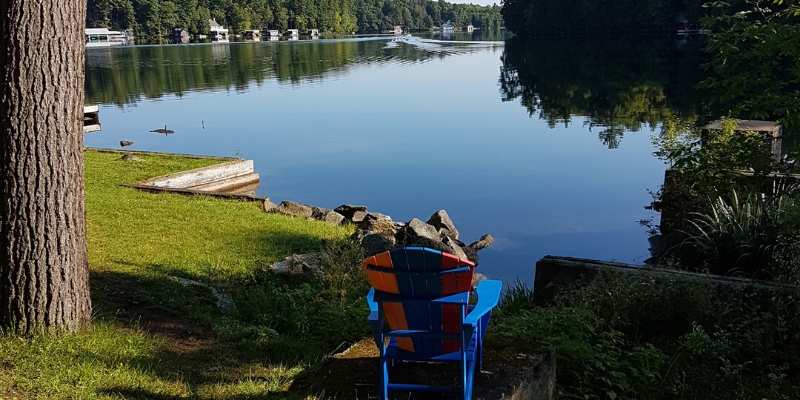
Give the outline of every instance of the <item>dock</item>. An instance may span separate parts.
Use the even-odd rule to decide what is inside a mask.
[[[99,105],[89,105],[84,107],[83,128],[83,133],[87,133],[96,132],[101,130],[101,126],[99,118]]]
[[[254,160],[231,159],[222,163],[149,179],[131,186],[144,190],[162,192],[175,192],[189,194],[224,195],[228,197],[253,197],[260,184],[260,175],[254,171]]]
[[[734,130],[737,132],[756,132],[762,134],[765,140],[771,147],[771,151],[774,158],[779,162],[783,160],[784,154],[782,143],[782,128],[780,124],[774,121],[756,120],[747,120],[735,119],[736,127]],[[706,125],[704,129],[710,131],[721,130],[723,122],[722,120],[716,120]]]

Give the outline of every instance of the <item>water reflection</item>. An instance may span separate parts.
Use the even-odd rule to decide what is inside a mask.
[[[504,101],[519,100],[532,117],[543,119],[552,127],[558,124],[569,125],[575,116],[587,117],[581,121],[609,148],[617,148],[626,132],[637,131],[643,126],[653,129],[668,116],[674,114],[686,116],[694,113],[697,102],[695,86],[702,78],[703,53],[699,49],[700,43],[676,43],[669,41],[578,41],[554,40],[525,41],[516,39],[506,42],[500,78],[501,93]]]
[[[189,91],[206,90],[245,90],[252,84],[260,85],[266,80],[274,79],[282,83],[296,84],[315,81],[324,78],[335,78],[344,73],[353,65],[367,65],[377,63],[415,63],[477,50],[472,46],[443,45],[437,44],[436,49],[404,44],[387,47],[387,38],[374,39],[318,41],[298,43],[239,43],[157,46],[136,46],[112,49],[91,49],[86,56],[86,103],[112,103],[120,105],[136,102],[142,98],[158,98],[169,94],[181,96]]]
[[[388,38],[379,40],[138,47],[87,52],[87,99],[101,104],[102,132],[85,137],[88,146],[117,147],[121,139],[135,142],[133,149],[252,158],[263,182],[258,194],[328,207],[348,202],[364,203],[399,220],[427,216],[438,208],[447,208],[467,242],[489,231],[497,238],[496,245],[481,255],[482,272],[501,279],[530,281],[534,260],[550,254],[639,262],[649,256],[646,232],[637,222],[653,215],[642,208],[651,200],[646,190],[657,187],[663,178],[663,162],[654,158],[649,134],[628,135],[614,152],[597,139],[597,125],[612,126],[625,133],[646,123],[653,124],[686,93],[667,76],[676,66],[613,58],[586,44],[538,44],[535,48],[479,46],[436,42],[437,51],[405,43],[387,48]],[[166,137],[148,131],[166,125],[177,133]],[[636,52],[618,50],[617,57],[636,58]],[[664,68],[638,77],[653,64]],[[519,98],[525,107],[502,99]]]

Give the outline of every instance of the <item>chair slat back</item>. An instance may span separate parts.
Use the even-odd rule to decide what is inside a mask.
[[[367,258],[363,263],[370,285],[376,289],[376,298],[390,330],[418,330],[442,335],[429,337],[397,338],[398,347],[406,351],[434,355],[457,351],[460,347],[460,341],[447,335],[457,336],[461,331],[464,314],[464,309],[461,304],[445,304],[434,302],[435,299],[459,293],[470,293],[474,267],[474,263],[441,251],[422,247],[406,247],[392,250]]]

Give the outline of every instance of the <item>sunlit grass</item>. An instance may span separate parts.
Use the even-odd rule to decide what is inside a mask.
[[[219,160],[141,154],[139,161],[123,161],[118,153],[86,151],[86,214],[95,320],[91,327],[74,335],[42,335],[31,338],[0,336],[0,398],[46,399],[193,398],[205,399],[262,398],[276,392],[278,398],[294,397],[289,391],[292,380],[303,371],[306,362],[270,362],[268,358],[280,358],[280,354],[262,354],[259,349],[244,347],[231,338],[244,337],[260,329],[257,321],[236,321],[237,316],[255,314],[269,321],[270,309],[224,316],[207,288],[181,285],[171,277],[190,278],[232,293],[234,299],[245,295],[255,280],[273,282],[260,292],[267,297],[294,284],[275,281],[265,270],[265,266],[291,253],[318,250],[322,241],[345,238],[351,228],[263,213],[256,202],[243,202],[205,197],[147,193],[123,186],[147,178],[212,164]],[[198,344],[191,338],[180,344],[172,336],[145,328],[154,320],[176,321],[202,331],[209,338]],[[306,288],[285,296],[302,305],[315,291]],[[294,331],[276,332],[276,343],[288,342]],[[255,297],[256,304],[266,301]]]

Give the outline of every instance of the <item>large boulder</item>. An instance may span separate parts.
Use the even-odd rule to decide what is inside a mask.
[[[465,251],[463,247],[463,243],[446,235],[442,235],[442,243],[445,245],[446,249],[442,249],[449,253],[458,257],[465,260],[468,259],[475,261],[471,259]]]
[[[358,224],[359,228],[354,235],[354,238],[360,242],[365,254],[369,256],[391,249],[397,244],[397,240],[396,236],[398,232],[397,225],[390,219],[382,214],[370,213],[362,222]]]
[[[360,205],[342,204],[333,210],[344,216],[346,220],[351,220],[356,212],[362,212],[365,214],[367,210],[367,206]]]
[[[362,223],[368,218],[369,214],[367,211],[358,210],[354,211],[351,217],[346,220],[354,224],[359,225]]]
[[[442,209],[434,213],[429,219],[427,223],[437,228],[440,232],[445,234],[455,239],[459,239],[459,233],[454,223],[448,214],[447,211]]]
[[[344,222],[345,218],[343,215],[335,211],[325,208],[313,207],[312,212],[312,218],[333,224],[338,225]]]
[[[441,237],[438,231],[435,227],[416,218],[414,218],[408,222],[400,235],[402,244],[406,246],[410,246],[414,245],[439,249],[444,251],[447,247],[441,242]]]
[[[283,201],[276,207],[271,211],[282,214],[296,217],[307,218],[311,218],[313,214],[313,207],[300,203],[291,201]]]
[[[379,233],[366,233],[360,240],[361,245],[364,255],[368,257],[394,248],[397,243],[394,235],[387,235]]]

